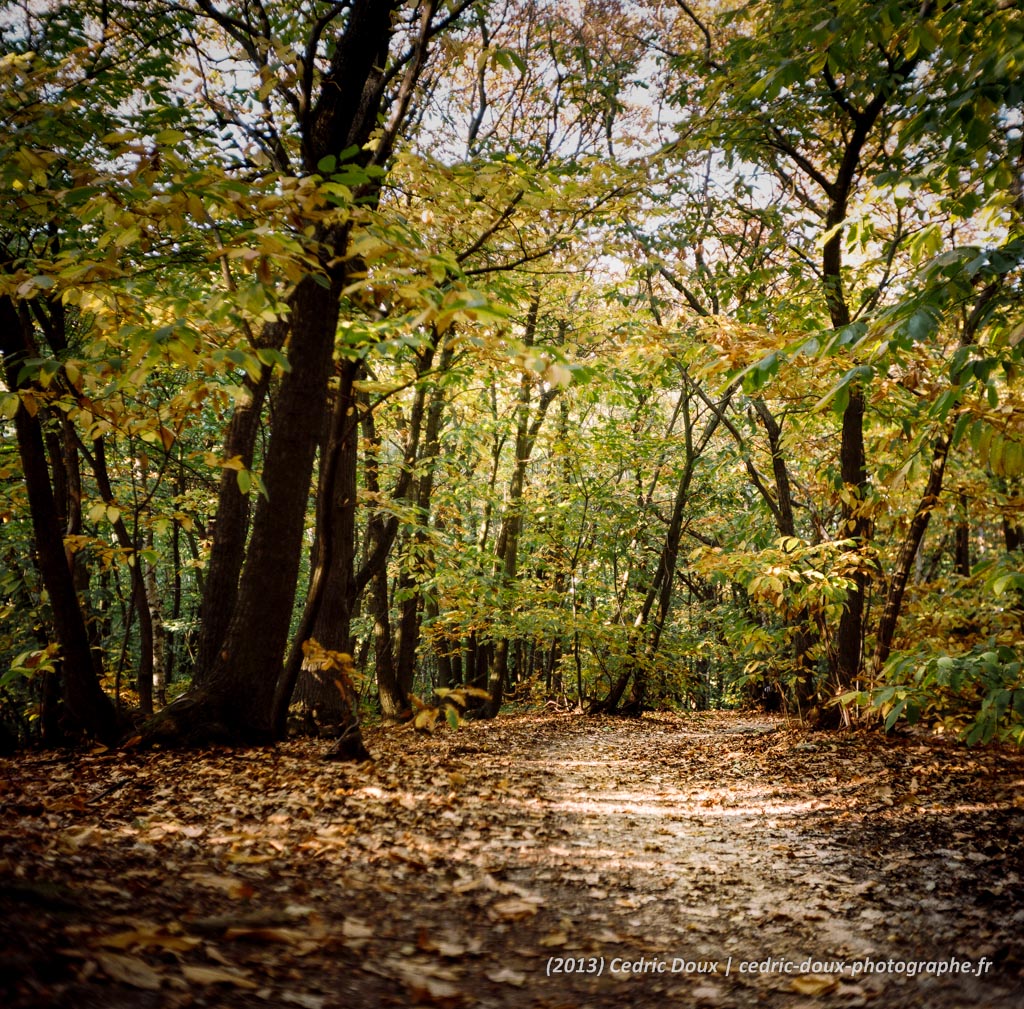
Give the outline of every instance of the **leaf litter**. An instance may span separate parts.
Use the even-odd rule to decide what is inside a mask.
[[[373,764],[324,763],[317,744],[295,740],[271,749],[28,755],[0,762],[0,915],[0,998],[5,1007],[279,1006],[591,1007],[671,1005],[741,1007],[1017,1007],[1024,984],[1024,755],[994,747],[970,751],[925,734],[885,741],[868,733],[806,733],[779,720],[733,712],[621,720],[550,714],[516,716],[426,735],[408,729],[367,731]],[[984,974],[854,970],[849,965],[951,961],[990,962]]]

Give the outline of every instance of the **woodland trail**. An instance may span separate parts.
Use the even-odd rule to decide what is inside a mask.
[[[22,757],[0,762],[0,916],[0,1003],[10,1007],[300,1006],[306,1009],[416,1005],[570,1009],[583,1006],[838,1007],[862,1006],[1008,1009],[1024,1005],[1024,755],[992,749],[969,751],[923,736],[884,742],[869,734],[808,734],[766,717],[721,713],[622,720],[562,715],[510,717],[425,737],[406,729],[366,734],[377,763],[348,768],[319,760],[323,745],[294,741],[272,750]],[[973,972],[939,974],[953,961]],[[907,963],[931,965],[909,977]]]

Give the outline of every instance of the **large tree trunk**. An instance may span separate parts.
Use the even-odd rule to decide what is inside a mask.
[[[212,527],[212,541],[200,612],[202,617],[198,637],[192,682],[199,686],[213,665],[224,638],[237,598],[238,581],[244,559],[250,516],[250,494],[241,492],[235,469],[225,468],[221,476],[216,514]],[[247,398],[234,411],[223,445],[224,459],[238,458],[246,469],[252,469],[263,406],[270,387],[271,368],[263,366],[259,380],[245,379]],[[259,346],[280,349],[288,333],[288,322],[276,322],[265,326]]]
[[[254,515],[251,545],[241,577],[235,609],[216,660],[197,692],[163,710],[175,721],[179,710],[189,710],[185,736],[193,741],[224,738],[246,742],[268,742],[276,736],[273,705],[288,636],[300,558],[308,494],[333,348],[341,281],[336,275],[327,289],[309,277],[299,284],[291,301],[291,341],[288,349],[291,368],[284,376],[274,406],[274,421],[262,477],[268,496],[259,498]]]
[[[289,301],[290,339],[287,350],[290,367],[273,396],[273,419],[262,476],[268,497],[260,497],[253,518],[250,550],[239,580],[237,599],[225,635],[210,669],[197,690],[164,709],[147,727],[147,738],[200,743],[214,738],[265,743],[280,734],[290,691],[282,689],[283,663],[296,587],[313,465],[322,424],[339,312],[339,298],[348,277],[345,256],[349,233],[348,224],[317,225],[313,246],[320,250],[321,273],[300,280]],[[303,169],[311,174],[326,155],[337,155],[349,148],[363,149],[378,123],[397,1],[354,0],[315,105],[302,119]]]

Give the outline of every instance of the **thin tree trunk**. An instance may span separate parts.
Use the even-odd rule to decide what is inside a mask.
[[[146,562],[145,567],[145,587],[149,605],[153,639],[152,696],[155,706],[159,708],[166,705],[167,666],[167,637],[161,612],[156,564]],[[153,550],[154,542],[152,529],[147,533],[147,546]],[[141,560],[136,561],[141,564]]]
[[[129,558],[129,573],[132,603],[139,626],[139,664],[136,677],[140,711],[145,715],[153,714],[154,638],[153,619],[145,582],[143,565],[139,557],[141,544],[130,534],[123,518],[119,517],[111,524],[118,542]],[[82,449],[92,467],[101,498],[108,507],[117,506],[107,468],[105,441],[100,437],[94,442],[92,452]]]
[[[879,676],[889,655],[903,599],[915,557],[919,549],[941,492],[946,463],[950,449],[950,437],[948,433],[940,437],[935,446],[927,484],[901,545],[897,561],[890,582],[883,611],[876,634],[876,644],[872,664],[872,671],[875,676]]]
[[[407,694],[413,685],[417,652],[420,638],[420,616],[424,597],[419,588],[416,567],[423,573],[434,567],[428,530],[436,464],[440,451],[440,431],[446,400],[443,387],[436,381],[426,413],[422,450],[417,465],[418,478],[415,490],[415,500],[418,526],[411,536],[412,556],[407,558],[399,578],[399,591],[401,596],[396,663],[396,677],[400,690]],[[454,355],[454,348],[450,338],[443,348],[438,368],[438,377],[442,378],[450,370]],[[438,670],[443,686],[449,686],[451,681],[450,662],[438,655]]]
[[[958,497],[958,512],[955,531],[954,566],[957,574],[965,578],[970,576],[972,566],[970,536],[970,521],[969,500],[967,494],[961,491]]]
[[[617,710],[630,680],[634,681],[629,710],[639,713],[646,699],[646,673],[656,656],[662,631],[670,612],[676,566],[685,510],[689,497],[689,490],[698,460],[720,424],[735,387],[730,387],[718,403],[711,405],[710,414],[699,439],[695,442],[693,434],[693,418],[690,412],[690,396],[686,397],[682,413],[686,451],[685,463],[677,487],[671,516],[660,553],[658,566],[633,625],[623,668],[605,698],[593,701],[589,708],[590,713],[612,713]],[[684,383],[692,383],[689,375],[684,373]]]
[[[507,590],[513,585],[517,574],[519,542],[523,524],[522,505],[527,467],[538,435],[550,405],[559,393],[558,387],[546,388],[537,400],[536,413],[530,418],[532,378],[524,372],[520,384],[515,445],[515,464],[507,495],[507,502],[495,546],[495,574],[500,585]],[[508,677],[510,640],[504,636],[495,643],[494,656],[486,687],[489,697],[482,709],[483,717],[494,718],[500,709]],[[532,346],[536,335],[540,297],[536,295],[531,303],[526,324],[525,346]],[[564,322],[560,327],[562,338],[566,329]]]
[[[47,463],[45,446],[38,415],[30,412],[23,399],[14,417],[15,431],[28,498],[40,574],[48,595],[55,638],[60,647],[62,694],[65,714],[71,730],[111,743],[119,736],[120,726],[113,704],[100,687],[99,672],[76,591],[72,571],[68,565]],[[18,382],[22,362],[33,345],[30,321],[21,316],[10,298],[0,296],[0,345],[8,388],[15,390],[28,388]]]

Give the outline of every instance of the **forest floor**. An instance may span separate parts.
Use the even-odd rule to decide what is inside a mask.
[[[970,751],[925,735],[886,740],[868,733],[808,733],[766,716],[720,713],[621,720],[567,715],[513,716],[424,737],[407,728],[366,733],[375,762],[353,767],[322,761],[325,744],[296,740],[272,749],[24,755],[0,762],[0,1003],[6,1007],[301,1007],[655,1007],[1021,1007],[1024,1002],[1024,754],[993,748]]]

